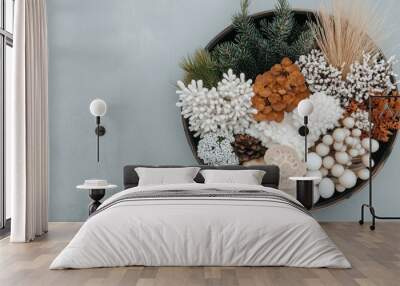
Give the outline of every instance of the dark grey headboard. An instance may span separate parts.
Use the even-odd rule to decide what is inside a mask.
[[[280,176],[278,167],[273,165],[266,165],[264,166],[247,166],[249,167],[241,166],[220,166],[216,167],[212,166],[197,166],[203,169],[210,169],[233,170],[244,170],[248,169],[261,170],[267,171],[263,178],[262,183],[263,186],[278,188]],[[130,188],[134,187],[138,185],[139,178],[135,170],[136,167],[166,168],[187,167],[185,166],[167,165],[163,166],[161,165],[157,166],[145,165],[128,165],[124,167],[124,189]],[[198,183],[203,183],[204,179],[200,173],[196,176],[195,181]]]

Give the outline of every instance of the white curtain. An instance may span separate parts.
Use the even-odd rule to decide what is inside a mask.
[[[9,176],[11,191],[11,233],[10,242],[26,242],[30,241],[46,232],[48,228],[48,64],[46,5],[45,0],[15,0],[14,38],[14,57],[13,92],[10,101],[10,109],[6,116],[8,130],[5,136],[10,136],[10,144],[6,146],[8,155]]]

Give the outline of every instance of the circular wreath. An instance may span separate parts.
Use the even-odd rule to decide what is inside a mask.
[[[199,164],[265,164],[264,155],[269,148],[278,144],[288,146],[299,152],[299,159],[305,154],[301,153],[305,140],[297,133],[303,119],[297,112],[296,107],[301,100],[308,98],[314,104],[314,111],[310,116],[310,138],[312,142],[307,167],[309,174],[319,175],[323,178],[314,197],[316,207],[325,207],[350,196],[365,185],[370,171],[373,176],[380,170],[391,152],[399,129],[396,111],[400,111],[400,100],[372,100],[377,115],[372,114],[373,124],[372,140],[374,153],[368,154],[368,95],[398,95],[392,70],[392,59],[387,60],[380,52],[364,52],[361,58],[345,67],[335,67],[318,41],[317,33],[323,33],[322,15],[307,11],[291,10],[286,0],[279,0],[275,10],[247,15],[248,1],[242,1],[242,11],[234,17],[232,24],[211,40],[206,47],[183,61],[181,66],[185,71],[184,82],[178,82],[180,99],[177,105],[181,107],[184,130],[194,156]],[[253,45],[261,30],[271,37],[264,47],[266,58],[260,66],[252,57],[259,51],[249,51],[249,43]],[[367,160],[370,154],[374,162],[373,170],[368,170]],[[287,36],[271,40],[278,29]],[[371,76],[378,79],[372,92],[369,81]],[[394,113],[390,115],[384,113],[386,106],[393,108]],[[232,53],[237,61],[231,61]],[[310,30],[313,41],[310,43]],[[383,110],[384,119],[380,117]],[[383,85],[386,90],[380,90]]]

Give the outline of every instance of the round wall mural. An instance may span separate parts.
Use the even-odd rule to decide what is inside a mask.
[[[288,186],[288,177],[308,175],[322,177],[314,189],[314,207],[324,207],[350,196],[365,186],[370,174],[374,175],[379,171],[390,154],[399,128],[400,101],[396,98],[398,94],[393,66],[394,59],[384,56],[370,31],[364,30],[369,20],[374,19],[373,10],[362,8],[363,13],[350,14],[360,8],[355,5],[346,8],[345,1],[334,1],[329,14],[323,7],[317,12],[293,10],[286,0],[278,0],[274,10],[248,16],[248,1],[242,0],[240,12],[233,16],[233,23],[214,38],[204,49],[200,49],[182,61],[181,66],[184,71],[184,78],[178,82],[178,106],[181,110],[183,126],[193,154],[199,164],[218,165],[254,165],[277,164],[281,170],[281,188]],[[307,128],[304,127],[304,110],[309,111]],[[305,133],[307,133],[307,152],[305,152]],[[371,104],[371,123],[369,119],[369,104]],[[374,22],[376,33],[381,32]],[[373,167],[369,169],[370,156]],[[361,14],[354,18],[349,15]]]

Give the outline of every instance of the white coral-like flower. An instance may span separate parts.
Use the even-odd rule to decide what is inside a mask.
[[[253,120],[253,114],[257,112],[252,106],[251,99],[254,94],[251,80],[246,81],[243,73],[238,77],[230,69],[227,73],[223,74],[223,78],[218,84],[217,88],[213,87],[210,90],[204,87],[201,80],[191,82],[187,87],[180,81],[178,81],[179,90],[176,91],[179,96],[179,100],[176,105],[182,109],[182,115],[189,120],[189,129],[195,133],[195,136],[203,136],[210,132],[215,132],[220,129],[236,134],[243,133],[250,125]]]
[[[208,133],[199,141],[198,146],[197,152],[199,157],[203,160],[205,164],[217,166],[222,165],[235,165],[239,164],[239,160],[235,153],[233,149],[232,144],[235,140],[233,135],[225,131],[218,131],[216,132]]]
[[[368,111],[359,109],[358,110],[350,114],[352,115],[350,115],[355,121],[355,126],[359,129],[366,131],[368,131],[370,127],[369,116],[369,115]]]
[[[314,107],[313,112],[309,116],[308,122],[309,134],[307,138],[311,147],[320,137],[321,135],[326,134],[327,131],[337,126],[342,116],[344,111],[340,104],[340,99],[330,96],[329,96],[321,92],[311,94],[310,99]],[[296,128],[300,128],[304,123],[304,117],[299,115],[299,114],[296,108],[292,113],[294,125]]]
[[[268,148],[276,144],[288,146],[292,148],[297,151],[298,155],[302,158],[304,157],[304,138],[299,135],[298,130],[293,123],[292,117],[287,113],[286,113],[283,121],[279,123],[272,121],[264,121],[252,124],[246,132],[249,135],[254,137],[258,139],[262,142],[262,145]]]
[[[378,53],[373,55],[369,53],[363,53],[363,58],[361,62],[356,62],[351,65],[349,74],[347,75],[346,84],[349,91],[347,102],[352,99],[358,102],[363,102],[368,99],[370,94],[377,93],[390,93],[391,91],[396,89],[396,84],[391,81],[398,76],[392,70],[395,61],[394,56],[386,60]]]
[[[296,63],[300,68],[303,75],[311,92],[323,92],[327,95],[339,98],[343,106],[347,106],[351,99],[359,102],[363,102],[368,99],[369,95],[376,92],[380,93],[389,92],[396,89],[396,84],[391,81],[398,76],[393,72],[394,56],[387,60],[384,59],[381,54],[376,54],[364,53],[362,61],[353,63],[350,67],[350,71],[347,75],[345,81],[341,71],[329,64],[321,51],[314,49],[307,55],[302,55]]]
[[[307,83],[309,89],[312,93],[319,92],[323,92],[328,95],[340,98],[344,97],[347,98],[348,91],[346,87],[345,83],[342,79],[342,72],[333,66],[329,64],[321,51],[314,48],[309,54],[300,56],[298,61],[296,63],[299,67]]]

